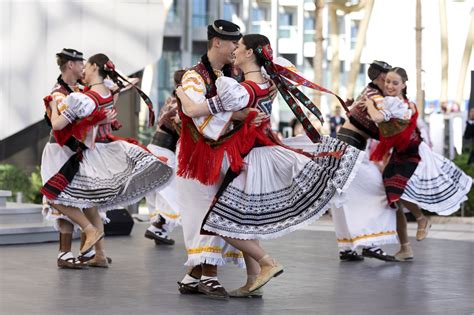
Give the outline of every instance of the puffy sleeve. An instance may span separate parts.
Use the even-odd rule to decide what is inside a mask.
[[[70,123],[74,122],[76,119],[80,119],[88,116],[96,109],[96,105],[92,99],[86,95],[82,93],[71,93],[65,98],[63,102],[66,106],[65,110],[61,113]]]
[[[109,79],[105,79],[104,78],[103,83],[109,90],[112,90],[115,86],[115,84],[113,80]]]
[[[388,121],[393,118],[407,120],[411,118],[412,112],[408,105],[401,99],[397,97],[392,97],[388,96],[383,98],[383,104],[381,107],[380,111],[384,116],[384,121]]]
[[[223,134],[231,122],[232,112],[221,112],[214,115],[193,118],[193,121],[199,132],[206,137],[211,139],[216,140]],[[183,75],[182,84],[183,89],[187,96],[190,97],[193,102],[200,104],[206,101],[206,87],[203,79],[195,70],[190,70]]]
[[[234,112],[240,110],[244,108],[248,105],[250,98],[248,91],[238,82],[232,78],[221,76],[216,81],[217,95],[207,100],[208,105],[210,112],[214,115],[221,112]]]

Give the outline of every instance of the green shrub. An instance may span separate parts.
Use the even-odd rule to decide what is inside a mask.
[[[35,171],[31,173],[30,178],[30,189],[27,194],[26,196],[26,200],[33,203],[37,204],[41,204],[42,202],[42,197],[43,197],[39,190],[40,190],[42,186],[43,186],[39,167],[37,167]]]
[[[23,171],[14,165],[8,164],[0,164],[0,190],[12,191],[12,197],[7,198],[8,201],[15,201],[18,192],[23,192],[23,202],[29,202],[39,204],[42,202],[42,196],[39,191],[42,186],[42,182],[39,167],[29,176]]]
[[[10,197],[6,200],[12,201],[16,199],[16,194],[21,191],[25,197],[30,190],[31,186],[30,180],[27,174],[15,166],[8,164],[0,164],[0,189],[12,191],[12,197]]]

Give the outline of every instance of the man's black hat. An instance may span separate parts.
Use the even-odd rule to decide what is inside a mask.
[[[56,54],[56,56],[64,58],[68,60],[75,61],[82,61],[84,60],[83,55],[83,53],[73,49],[67,48],[63,48],[63,49],[61,52]]]
[[[387,73],[392,67],[387,63],[383,61],[380,61],[374,60],[370,65],[368,69],[368,75],[371,80],[375,80],[380,74],[381,73]]]
[[[240,32],[240,27],[232,22],[224,20],[215,20],[212,25],[208,25],[208,40],[209,40],[215,37],[221,38],[221,39],[234,41],[238,40],[243,36]]]

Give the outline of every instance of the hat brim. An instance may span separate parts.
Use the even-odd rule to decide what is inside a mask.
[[[217,37],[224,40],[235,41],[237,41],[241,39],[242,38],[242,34],[240,33],[237,35],[232,35],[222,34],[215,31],[212,27],[213,26],[208,26],[208,40],[210,40],[212,38]]]
[[[72,61],[84,61],[85,59],[81,57],[74,57],[61,53],[57,53],[56,56],[59,57]]]

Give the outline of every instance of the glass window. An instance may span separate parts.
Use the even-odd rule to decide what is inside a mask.
[[[166,23],[171,24],[173,24],[179,20],[178,3],[179,0],[174,0],[172,3],[171,7],[169,9],[166,20]]]
[[[297,26],[293,23],[296,23],[296,17],[295,19],[296,12],[289,10],[283,10],[285,11],[279,13],[279,30],[278,34],[280,38],[291,38],[295,36],[296,36],[296,30]]]
[[[356,45],[357,36],[359,28],[360,21],[354,20],[352,20],[351,23],[351,49],[354,49]]]
[[[224,19],[229,21],[233,21],[233,18],[239,16],[239,4],[240,3],[227,0],[228,1],[224,2]]]
[[[193,13],[192,18],[193,26],[196,27],[201,27],[206,26],[208,25],[209,15],[209,0],[194,0],[193,2],[192,0],[193,6]]]
[[[311,14],[307,12],[305,12],[304,23],[304,42],[314,42],[315,32],[315,26],[316,28],[315,21],[315,17]]]
[[[158,79],[158,109],[160,110],[166,100],[171,94],[171,93],[174,88],[174,81],[173,83],[174,72],[179,69],[180,69],[181,55],[179,51],[163,51],[160,59],[158,62],[157,81]]]

